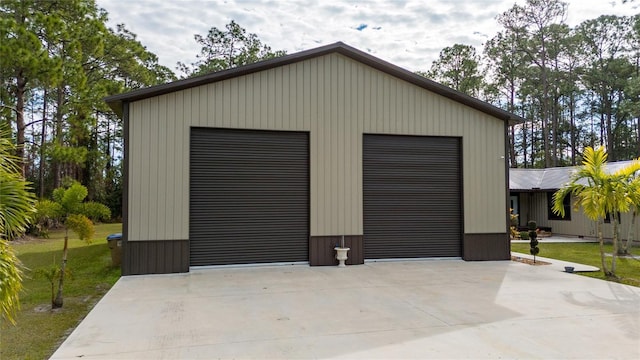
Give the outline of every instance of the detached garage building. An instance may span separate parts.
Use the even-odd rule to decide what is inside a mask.
[[[508,175],[505,159],[507,125],[523,119],[424,78],[341,43],[337,43],[263,62],[109,97],[105,100],[124,119],[125,147],[123,257],[123,274],[187,272],[191,266],[264,263],[288,263],[307,262],[311,265],[334,265],[333,248],[343,236],[350,249],[348,264],[359,264],[369,259],[390,259],[444,257],[461,257],[467,260],[510,259],[508,229]]]

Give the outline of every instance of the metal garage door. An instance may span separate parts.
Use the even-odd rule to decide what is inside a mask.
[[[190,174],[190,266],[234,264],[308,261],[309,213],[309,155],[308,133],[198,128],[191,129]]]
[[[364,135],[363,191],[364,199],[364,253],[366,259],[438,257],[462,257],[461,165],[460,138],[386,135]]]

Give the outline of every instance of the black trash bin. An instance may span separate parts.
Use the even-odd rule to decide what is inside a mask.
[[[116,234],[111,234],[107,236],[108,246],[111,251],[112,265],[115,266],[120,266],[121,262],[122,254],[122,233],[114,233]]]

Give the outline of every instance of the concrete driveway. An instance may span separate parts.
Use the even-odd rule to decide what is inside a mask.
[[[547,266],[532,266],[511,261],[491,262],[466,262],[459,260],[382,262],[344,268],[330,267],[282,266],[198,270],[187,274],[122,277],[51,358],[61,359],[298,358],[593,358],[640,358],[640,289],[562,272]]]

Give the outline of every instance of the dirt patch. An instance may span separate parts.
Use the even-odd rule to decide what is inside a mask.
[[[38,237],[34,237],[30,235],[25,235],[21,237],[16,239],[15,239],[10,242],[13,245],[31,244],[36,243],[43,243],[49,241],[49,239]]]
[[[527,264],[536,266],[541,265],[550,265],[551,263],[546,262],[538,260],[535,261],[535,264],[533,259],[525,258],[514,256],[512,256],[511,259],[513,261],[519,262]]]
[[[50,304],[40,304],[33,309],[34,312],[39,313],[44,313],[48,312],[53,313],[58,313],[62,311],[62,308],[60,308],[52,309],[52,305]]]

